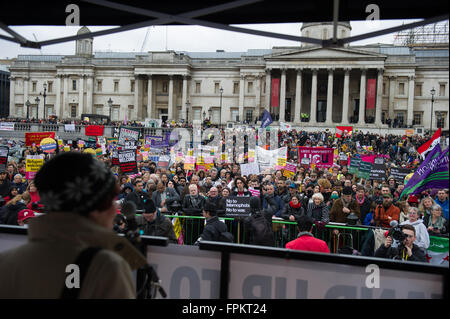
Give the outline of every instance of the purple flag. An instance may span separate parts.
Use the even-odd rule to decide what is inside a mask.
[[[449,147],[441,153],[439,144],[438,143],[428,155],[425,160],[416,171],[415,173],[408,182],[403,191],[400,198],[404,196],[421,193],[423,191],[429,189],[440,189],[449,188]]]

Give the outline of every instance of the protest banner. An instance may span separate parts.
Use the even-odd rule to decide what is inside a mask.
[[[361,161],[359,167],[358,173],[358,177],[366,179],[369,179],[373,165],[372,163],[368,162]]]
[[[357,157],[354,157],[350,159],[350,161],[349,165],[348,170],[350,174],[357,174],[358,172],[361,161],[361,158]]]
[[[132,174],[136,174],[138,173],[136,156],[136,150],[119,150],[118,153],[119,164],[122,172],[129,175]]]
[[[104,131],[104,129],[103,125],[89,125],[85,126],[85,135],[88,136],[102,136]]]
[[[75,124],[65,124],[64,127],[64,131],[67,132],[75,132]]]
[[[52,153],[56,150],[57,146],[57,142],[52,138],[43,138],[40,143],[42,151],[46,153]]]
[[[310,147],[306,147],[300,146],[302,147],[298,147],[298,157],[300,160],[304,158],[310,158],[311,162],[310,163],[316,165],[314,166],[320,169],[323,168],[328,168],[333,165],[334,153],[334,148]]]
[[[342,166],[348,166],[348,158],[347,154],[346,154],[342,152],[339,155],[339,164]]]
[[[296,168],[296,164],[294,163],[290,163],[288,162],[284,168],[283,171],[283,176],[288,177],[286,178],[293,179],[295,176]]]
[[[194,170],[195,168],[195,161],[196,163],[195,157],[191,156],[187,156],[185,157],[184,166],[184,170]]]
[[[251,212],[250,207],[250,201],[251,197],[242,197],[228,196],[230,197],[226,197],[225,214],[228,217],[241,217],[250,216]]]
[[[259,175],[260,173],[259,167],[258,163],[257,163],[253,162],[255,163],[241,164],[240,163],[241,175],[244,176],[248,176],[254,174]]]
[[[260,195],[260,191],[259,189],[255,189],[251,187],[248,188],[249,191],[252,195],[253,196],[259,197]]]
[[[260,168],[260,170],[267,170],[265,169],[275,170],[278,164],[285,164],[284,159],[287,159],[287,147],[284,147],[273,150],[265,150],[264,148],[257,146],[256,149],[256,158]]]
[[[36,174],[44,164],[44,156],[42,155],[27,155],[26,158],[26,169],[25,178],[28,180],[33,180]]]
[[[438,237],[434,236],[430,236],[430,244],[426,252],[426,256],[429,263],[433,265],[439,265],[449,267],[449,239],[447,238]]]
[[[395,181],[402,184],[404,183],[404,179],[411,171],[410,169],[398,168],[391,168],[390,171],[390,175],[394,177]]]
[[[36,146],[39,146],[42,139],[43,140],[45,138],[55,138],[55,132],[37,132],[27,133],[26,131],[25,136],[25,145],[28,146],[33,146],[33,142]]]
[[[118,144],[123,146],[125,141],[133,140],[137,141],[139,138],[139,130],[135,129],[126,128],[124,127],[120,127],[118,140]]]
[[[166,168],[166,170],[169,166],[170,160],[170,156],[164,155],[162,156],[160,156],[158,161],[157,163],[157,167],[160,168]]]
[[[7,163],[8,163],[9,147],[7,146],[0,146],[0,172],[2,172],[6,171]]]
[[[15,123],[13,122],[0,122],[0,130],[9,131],[14,131],[14,129]]]
[[[369,179],[374,180],[380,181],[384,181],[386,177],[386,167],[384,163],[384,158],[380,157],[376,157],[373,164]]]

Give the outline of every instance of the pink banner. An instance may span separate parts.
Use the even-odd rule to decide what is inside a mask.
[[[364,162],[368,162],[373,164],[375,159],[378,156],[374,155],[361,155],[361,160]]]
[[[367,82],[367,94],[366,98],[367,100],[366,109],[375,109],[375,104],[376,84],[376,79],[368,79]]]
[[[328,168],[333,165],[334,153],[334,148],[308,147],[299,147],[299,161],[304,158],[310,158],[311,162],[310,164],[314,164],[318,168]]]

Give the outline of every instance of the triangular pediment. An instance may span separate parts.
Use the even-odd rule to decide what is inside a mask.
[[[281,59],[285,60],[310,59],[323,59],[327,58],[334,59],[349,59],[386,58],[385,55],[367,51],[345,48],[304,48],[306,49],[288,50],[274,53],[265,57],[267,59]]]

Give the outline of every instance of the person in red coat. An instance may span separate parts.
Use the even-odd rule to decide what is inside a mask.
[[[297,222],[299,231],[298,238],[292,241],[288,242],[285,246],[285,248],[289,249],[305,251],[326,253],[330,253],[329,248],[326,242],[322,240],[314,238],[312,234],[313,225],[314,221],[311,217],[303,215],[299,218]]]

